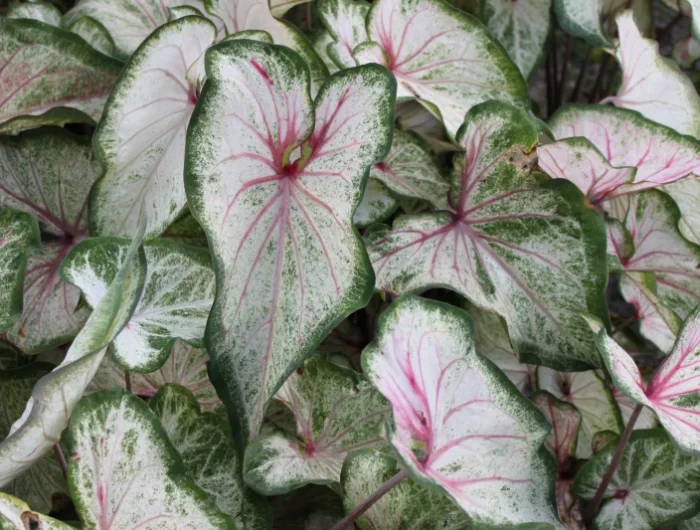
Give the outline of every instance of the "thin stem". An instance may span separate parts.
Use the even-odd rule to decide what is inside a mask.
[[[591,92],[589,99],[589,103],[593,103],[597,98],[598,93],[605,73],[606,73],[610,59],[610,55],[605,54],[601,62],[598,74]]]
[[[551,46],[552,64],[552,76],[553,84],[552,82],[553,90],[553,104],[555,109],[559,107],[558,98],[558,94],[560,89],[559,82],[559,76],[558,55],[556,45],[555,32],[552,32]],[[550,115],[552,114],[550,111]]]
[[[673,27],[683,18],[683,14],[680,12],[675,15],[675,16],[669,23],[658,31],[656,36],[656,40],[660,42],[665,38]]]
[[[554,81],[552,73],[552,54],[548,53],[545,64],[546,82],[547,104],[547,115],[548,117],[552,115],[554,110],[554,91],[555,93]]]
[[[613,336],[617,333],[625,329],[632,324],[637,320],[637,315],[635,314],[622,322],[615,328],[612,331],[611,337],[612,336]]]
[[[59,443],[54,444],[54,451],[60,467],[65,478],[67,479],[67,462],[64,455]]]
[[[566,45],[564,55],[560,78],[558,84],[557,101],[557,105],[561,105],[565,101],[566,85],[568,73],[568,67],[571,55],[571,51],[573,38],[569,35],[567,35]]]
[[[306,28],[307,30],[311,30],[312,26],[312,14],[311,3],[309,0],[306,4]]]
[[[399,472],[384,483],[372,494],[361,503],[347,516],[333,526],[330,530],[344,530],[354,523],[358,518],[395,486],[404,480],[408,477],[408,472],[404,469]]]
[[[631,415],[626,427],[619,441],[618,445],[607,470],[603,477],[601,482],[592,501],[587,510],[588,514],[587,520],[590,522],[598,511],[602,502],[605,493],[616,471],[634,428],[636,422],[643,409],[643,404],[637,404]]]
[[[125,371],[125,384],[127,392],[132,393],[132,388],[130,371],[126,370]]]
[[[593,46],[589,44],[584,60],[582,65],[573,91],[571,96],[570,101],[576,103],[579,97],[582,88],[592,52]]]

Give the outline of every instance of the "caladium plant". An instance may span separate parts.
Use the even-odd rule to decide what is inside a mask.
[[[697,528],[700,515],[697,353],[700,312],[700,99],[696,91],[700,1],[553,0],[16,0],[0,12],[0,529],[154,530],[168,528],[263,530],[610,529]]]

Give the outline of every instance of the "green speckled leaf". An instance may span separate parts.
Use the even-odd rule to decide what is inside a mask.
[[[66,27],[70,31],[80,36],[90,44],[94,48],[104,54],[111,56],[116,54],[114,42],[111,36],[102,24],[95,19],[89,16],[82,16]]]
[[[367,181],[362,200],[353,215],[353,223],[360,228],[364,228],[376,223],[382,222],[389,218],[399,207],[398,202],[381,181],[370,177]]]
[[[661,188],[666,193],[674,200],[681,213],[681,219],[679,223],[679,228],[682,235],[691,242],[700,245],[700,209],[696,207],[700,202],[700,179],[695,178],[691,178],[672,183]]]
[[[68,489],[60,466],[54,451],[50,451],[35,463],[36,464],[10,483],[2,487],[2,491],[24,500],[37,510],[44,513],[49,513],[52,508],[52,494],[60,492],[67,494]],[[3,412],[0,416],[0,439],[5,439],[11,431],[12,424],[20,418],[31,395],[33,387],[40,378],[51,371],[53,366],[47,363],[33,362],[23,367],[5,371],[0,371],[0,408]]]
[[[187,149],[186,186],[190,209],[207,233],[217,275],[217,295],[207,329],[207,345],[215,373],[222,381],[221,389],[227,397],[230,414],[241,422],[240,434],[248,440],[259,431],[265,405],[289,375],[339,321],[368,302],[374,281],[366,250],[351,222],[369,166],[387,155],[393,123],[394,80],[384,68],[374,65],[345,70],[328,79],[313,104],[310,99],[308,70],[299,56],[287,48],[250,41],[228,41],[211,48],[206,58],[208,79],[189,128]]]
[[[72,413],[69,434],[69,446],[71,453],[68,468],[68,479],[73,499],[85,530],[128,530],[152,528],[175,528],[183,530],[235,529],[232,519],[218,510],[213,500],[188,477],[184,464],[155,415],[142,400],[120,389],[99,392],[84,398]]]
[[[61,20],[61,13],[58,8],[51,4],[39,1],[40,2],[28,2],[11,4],[4,16],[9,19],[30,19],[39,21],[56,27],[60,26]]]
[[[190,342],[194,346],[202,346],[206,322],[214,299],[215,281],[209,254],[206,250],[162,240],[153,240],[144,245],[147,266],[146,279],[140,300],[127,324],[111,344],[111,355],[123,368],[137,372],[150,373],[161,367],[168,357],[177,338]],[[128,246],[128,241],[115,238],[91,238],[76,247],[62,265],[65,278],[81,289],[88,305],[94,307],[101,299],[120,267]]]
[[[558,22],[564,31],[573,36],[581,38],[596,46],[601,46],[606,47],[610,46],[610,42],[601,22],[602,13],[606,0],[554,0],[554,6]]]
[[[594,371],[564,373],[538,366],[537,373],[537,387],[541,390],[545,390],[558,399],[574,405],[581,414],[582,421],[578,436],[575,454],[576,458],[589,458],[592,454],[592,441],[595,434],[602,431],[611,431],[618,434],[622,432],[624,426],[620,412],[610,390],[600,376]]]
[[[357,522],[361,530],[391,529],[396,530],[470,530],[472,526],[465,512],[443,493],[423,486],[410,478],[398,484],[368,510]],[[362,450],[350,454],[346,459],[341,476],[346,513],[349,513],[399,471],[396,460],[392,458],[371,450]]]
[[[585,204],[583,196],[573,185],[562,180],[543,182],[544,176],[531,170],[534,159],[533,147],[537,141],[537,132],[524,112],[494,100],[471,109],[458,135],[459,142],[466,150],[466,156],[459,157],[449,201],[453,211],[398,217],[391,230],[382,228],[365,235],[377,279],[377,288],[396,293],[425,290],[430,287],[447,287],[463,295],[480,308],[500,314],[507,324],[513,346],[522,361],[542,363],[561,369],[579,369],[602,364],[593,345],[593,337],[578,312],[592,312],[607,320],[603,291],[606,281],[604,226],[599,214]]]
[[[22,500],[0,492],[0,530],[26,530],[29,528],[38,528],[41,530],[74,530],[72,527],[62,522],[42,514],[32,511],[28,504]]]
[[[357,63],[353,55],[353,50],[360,44],[368,40],[365,20],[371,4],[364,0],[320,0],[318,4],[318,10],[322,21],[328,31],[332,40],[327,46],[327,54],[338,68],[356,67]]]
[[[694,515],[700,510],[700,492],[697,485],[700,480],[700,458],[682,455],[661,429],[634,432],[620,462],[619,467],[605,493],[601,509],[594,519],[594,528],[598,530],[651,530],[660,528]],[[580,470],[574,482],[574,493],[586,499],[593,498],[616,448],[616,444],[609,444]]]
[[[493,0],[480,0],[481,18],[498,41],[502,44],[525,78],[528,78],[543,55],[544,47],[550,28],[550,15],[552,0],[519,0],[515,1]]]
[[[92,191],[90,205],[91,234],[131,237],[135,231],[141,206],[147,218],[146,237],[158,236],[181,214],[186,204],[183,181],[185,144],[187,127],[204,79],[203,63],[204,53],[216,38],[215,26],[204,18],[189,16],[169,23],[155,31],[138,49],[127,64],[106,105],[104,117],[95,134],[95,151],[105,167],[105,173]]]
[[[202,410],[208,412],[213,412],[221,407],[221,402],[208,376],[207,369],[209,359],[205,349],[201,348],[196,348],[180,340],[176,340],[171,353],[164,365],[154,372],[147,374],[131,373],[130,377],[132,393],[144,397],[152,397],[165,385],[171,383],[182,386],[194,394]],[[107,356],[87,389],[88,392],[116,388],[126,388],[125,371]]]
[[[7,335],[8,340],[25,352],[36,353],[70,342],[84,324],[89,313],[87,309],[79,307],[80,291],[62,280],[58,273],[60,264],[76,243],[87,235],[87,203],[91,185],[101,172],[100,165],[94,157],[89,140],[54,127],[27,132],[15,137],[0,137],[0,205],[29,213],[38,220],[42,232],[48,235],[38,252],[29,257],[24,281],[23,312]]]
[[[208,412],[202,412],[195,396],[183,386],[169,384],[162,387],[150,402],[150,406],[165,430],[171,443],[180,455],[189,476],[215,501],[217,506],[223,513],[231,515],[236,525],[236,530],[264,530],[270,527],[270,518],[269,509],[264,499],[245,488],[242,476],[242,466],[236,450],[235,443],[228,430],[228,426],[220,417]]]
[[[615,96],[609,97],[602,101],[611,103],[615,106],[637,111],[647,118],[669,127],[680,133],[700,137],[700,98],[692,82],[678,67],[676,63],[660,55],[657,41],[644,38],[635,23],[632,11],[627,10],[616,17],[620,41],[616,54],[623,71],[622,82]]]
[[[471,325],[465,312],[445,304],[408,296],[395,301],[380,317],[378,339],[363,351],[362,364],[367,377],[392,404],[395,428],[391,441],[407,469],[420,483],[445,490],[467,514],[483,524],[506,525],[535,522],[556,524],[554,505],[554,461],[542,446],[550,428],[544,417],[507,379],[494,365],[475,352]]]
[[[64,121],[55,115],[39,116],[50,110],[60,107],[68,107],[73,110],[70,121],[90,122],[99,120],[105,102],[121,68],[120,63],[92,49],[86,42],[69,32],[35,20],[2,18],[0,22],[0,113],[0,132],[14,132],[32,126],[32,120],[11,121],[25,115],[38,116],[42,121],[33,125]]]
[[[122,268],[72,344],[61,364],[38,381],[22,415],[13,426],[12,433],[0,445],[0,487],[5,485],[29,469],[58,443],[63,431],[67,426],[72,412],[98,368],[109,344],[128,321],[139,299],[145,278],[145,257],[140,247],[145,227],[143,219],[139,235],[132,243]]]
[[[472,107],[487,100],[494,99],[529,108],[529,100],[526,85],[516,65],[512,62],[503,48],[495,42],[488,30],[474,18],[450,6],[442,0],[380,0],[373,3],[367,19],[368,41],[353,51],[359,64],[378,63],[387,66],[396,77],[398,85],[397,99],[416,98],[428,104],[427,108],[441,117],[450,136],[455,136],[464,119],[465,113]]]
[[[245,457],[245,480],[253,488],[267,495],[278,495],[310,483],[327,484],[339,482],[343,462],[350,451],[383,443],[384,424],[389,413],[389,405],[377,391],[358,374],[320,358],[312,358],[290,376],[275,397],[291,410],[296,420],[296,436],[281,432],[263,433],[248,446]]]
[[[36,220],[31,215],[9,209],[0,210],[0,286],[0,333],[9,330],[22,313],[24,278],[28,255],[35,251],[40,246],[40,235]]]

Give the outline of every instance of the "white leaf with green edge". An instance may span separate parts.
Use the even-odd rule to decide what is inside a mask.
[[[229,40],[253,40],[266,43],[273,44],[273,40],[269,33],[265,31],[259,30],[244,30],[228,36],[223,39],[224,41]]]
[[[700,478],[700,459],[682,454],[661,429],[634,432],[618,466],[617,470],[604,494],[603,503],[593,522],[593,528],[600,530],[651,530],[660,528],[696,514],[700,509],[700,495],[696,486]],[[573,487],[574,493],[585,499],[592,499],[612,459],[617,444],[609,444],[583,466],[576,477]]]
[[[364,228],[376,223],[384,221],[390,217],[398,208],[398,202],[381,181],[370,177],[367,181],[362,200],[353,215],[353,222],[357,227]]]
[[[620,232],[608,228],[609,252],[619,260],[625,273],[654,273],[656,286],[655,292],[660,303],[683,319],[700,301],[700,247],[684,239],[678,228],[680,217],[678,209],[668,196],[656,190],[650,190],[630,196],[623,222],[626,237],[631,239],[633,252],[629,253],[620,238]],[[669,318],[665,319],[673,333],[672,322]],[[638,277],[631,276],[630,280],[640,284]],[[654,293],[653,286],[646,288]],[[658,317],[664,319],[664,313]]]
[[[471,522],[463,510],[446,495],[431,488],[427,488],[410,478],[396,485],[366,511],[356,523],[361,530],[389,529],[396,530],[468,530],[472,528]],[[395,459],[371,450],[361,450],[350,454],[344,463],[341,478],[343,497],[346,512],[350,513],[363,501],[378,490],[380,486],[400,471]]]
[[[107,31],[114,43],[116,56],[122,60],[128,59],[148,36],[169,20],[169,8],[184,6],[192,6],[203,11],[203,2],[199,0],[142,0],[136,3],[129,0],[81,0],[64,15],[64,25],[69,26],[84,17],[91,17],[102,25]]]
[[[689,69],[693,68],[694,64],[700,59],[700,43],[694,37],[690,36],[677,40],[673,46],[671,55],[673,58],[682,68]]]
[[[213,24],[201,17],[186,17],[166,24],[151,34],[129,61],[106,106],[104,116],[95,134],[95,151],[105,167],[105,173],[93,190],[90,203],[91,234],[131,237],[134,233],[142,204],[147,218],[146,237],[158,236],[181,214],[186,204],[183,181],[185,144],[187,127],[196,104],[203,79],[203,59],[205,50],[215,41],[216,31]]]
[[[368,302],[373,286],[373,275],[364,246],[351,223],[368,167],[386,156],[392,131],[395,82],[384,68],[374,65],[345,70],[328,79],[312,106],[308,85],[308,70],[298,54],[286,48],[250,41],[229,41],[211,48],[207,55],[207,81],[188,131],[186,186],[190,210],[207,232],[217,275],[217,295],[208,325],[207,344],[213,368],[222,381],[231,415],[239,418],[242,437],[253,438],[259,430],[265,405],[289,375],[339,321]]]
[[[661,56],[658,50],[658,41],[643,38],[636,25],[631,11],[625,11],[616,17],[620,41],[616,54],[623,72],[621,85],[616,95],[604,99],[601,103],[611,103],[615,106],[637,111],[647,118],[669,127],[682,134],[700,137],[700,97],[691,81],[678,67],[673,61]]]
[[[613,386],[612,391],[613,396],[617,403],[623,418],[623,422],[626,426],[637,404],[623,392],[614,387]],[[634,426],[634,430],[648,429],[658,427],[658,422],[655,415],[650,409],[645,407],[640,414]]]
[[[678,0],[680,9],[683,14],[691,17],[692,25],[692,32],[694,37],[700,40],[700,0]]]
[[[679,224],[679,229],[682,235],[691,242],[700,245],[700,209],[697,208],[697,204],[700,203],[700,179],[696,178],[689,178],[666,185],[660,188],[673,199],[680,211],[681,217]]]
[[[603,331],[599,333],[597,339],[600,352],[616,387],[637,403],[647,406],[655,412],[660,422],[677,445],[686,452],[700,455],[700,389],[698,383],[700,364],[696,359],[700,353],[700,307],[692,312],[685,321],[672,351],[664,359],[646,385],[636,364],[626,351]]]
[[[168,228],[162,235],[161,238],[171,241],[202,248],[207,248],[208,244],[205,232],[187,209],[186,212],[182,215],[172,224]]]
[[[150,373],[161,367],[171,353],[176,339],[180,338],[196,346],[202,347],[206,323],[214,299],[215,289],[215,280],[210,257],[207,250],[163,240],[153,240],[144,244],[147,268],[143,293],[127,325],[112,342],[111,351],[113,358],[124,368],[135,372]],[[76,248],[68,262],[63,265],[64,272],[82,291],[88,305],[94,307],[103,296],[121,265],[120,261],[128,246],[128,241],[115,238],[91,238]]]
[[[60,264],[76,243],[87,235],[87,203],[91,185],[101,172],[100,164],[94,157],[89,140],[57,128],[44,128],[12,137],[7,136],[0,138],[0,173],[4,177],[0,183],[0,207],[9,207],[29,213],[37,219],[42,231],[54,237],[44,243],[38,253],[29,256],[24,280],[23,313],[8,333],[7,339],[25,352],[36,353],[70,342],[85,323],[89,310],[79,307],[80,290],[61,280],[58,274]]]
[[[473,106],[492,99],[508,102],[525,108],[529,108],[529,99],[525,82],[517,67],[484,26],[475,19],[439,0],[380,0],[373,3],[367,18],[368,41],[354,50],[355,57],[360,64],[377,63],[387,66],[397,79],[397,98],[401,100],[411,98],[427,103],[427,108],[441,117],[450,136],[455,136],[464,119],[465,113]]]
[[[358,45],[368,40],[367,31],[365,21],[371,5],[365,0],[323,0],[318,3],[318,11],[322,21],[333,40],[327,47],[327,52],[332,61],[340,68],[352,67],[358,65],[352,53]]]
[[[552,0],[519,0],[515,1],[491,0],[480,0],[480,17],[494,36],[504,47],[523,75],[527,79],[544,55],[544,48],[550,29],[550,15]]]
[[[282,18],[285,13],[295,6],[309,1],[311,0],[270,0],[270,10],[273,16],[277,18]]]
[[[106,55],[112,56],[116,55],[114,42],[111,36],[102,24],[95,19],[89,16],[83,16],[71,23],[67,28],[71,32],[77,34],[90,44],[95,49]]]
[[[526,393],[534,388],[535,372],[535,367],[531,365],[521,364],[511,345],[506,327],[498,315],[490,312],[481,310],[470,304],[467,310],[473,321],[475,346],[477,352],[491,361],[502,370],[509,379],[521,392]]]
[[[80,332],[75,338],[63,361],[52,372],[41,378],[36,385],[21,417],[13,424],[10,435],[0,444],[0,488],[28,470],[59,442],[62,432],[67,426],[72,412],[99,367],[109,344],[128,321],[140,297],[145,277],[145,258],[139,247],[145,227],[144,219],[139,234],[128,250],[128,257],[103,298],[95,308]]]
[[[208,376],[207,367],[209,359],[205,349],[201,348],[196,348],[178,339],[174,345],[171,353],[164,365],[154,372],[149,374],[130,373],[130,386],[133,394],[149,398],[153,396],[165,385],[171,383],[182,386],[194,394],[202,410],[208,412],[213,412],[221,407],[221,402]],[[108,357],[103,362],[87,389],[90,392],[114,388],[126,388],[125,372],[112,360]]]
[[[458,151],[459,147],[450,142],[447,137],[444,124],[417,101],[411,100],[400,103],[396,105],[396,123],[401,129],[417,133],[430,147],[434,152],[438,153]]]
[[[449,305],[409,296],[397,300],[380,316],[378,339],[363,351],[362,364],[368,379],[387,397],[393,409],[395,429],[391,442],[412,476],[425,485],[437,486],[447,492],[468,515],[480,523],[498,525],[538,522],[556,524],[553,502],[554,486],[554,462],[542,445],[549,432],[549,425],[543,416],[507,379],[495,366],[475,352],[470,322],[466,313]]]
[[[323,82],[328,73],[325,66],[309,41],[298,29],[286,22],[278,20],[271,15],[269,2],[265,0],[204,0],[207,12],[212,15],[218,31],[220,39],[245,30],[260,30],[268,33],[275,44],[288,47],[296,51],[306,62],[311,74],[311,92],[315,95]]]
[[[29,528],[38,528],[41,530],[74,530],[73,527],[60,521],[39,513],[33,511],[26,502],[10,495],[4,493],[0,493],[0,529],[5,530],[26,530]]]
[[[203,9],[203,6],[194,7],[190,5],[183,5],[181,6],[168,8],[168,22],[182,18],[186,16],[196,16],[203,17],[205,16],[200,8]]]
[[[574,137],[586,137],[614,168],[632,167],[637,169],[633,184],[626,192],[636,192],[641,188],[655,187],[681,180],[692,173],[700,173],[700,144],[696,139],[678,134],[674,130],[646,119],[637,112],[609,106],[593,105],[566,105],[557,111],[548,122],[557,140]],[[604,188],[606,195],[614,191],[608,186]],[[565,172],[573,170],[562,166]],[[621,195],[624,190],[619,190],[616,194]],[[589,179],[595,179],[594,175],[589,175]],[[565,159],[558,159],[560,165]]]
[[[584,137],[571,137],[537,147],[538,163],[539,167],[552,178],[570,180],[583,192],[591,203],[595,205],[610,198],[637,190],[643,187],[656,187],[657,183],[649,182],[642,184],[633,185],[637,169],[633,167],[613,167],[593,144]]]
[[[86,397],[76,407],[71,417],[68,443],[71,454],[68,466],[68,478],[73,500],[85,530],[130,530],[140,528],[175,528],[182,530],[235,529],[232,519],[218,510],[214,502],[187,474],[187,469],[156,416],[141,399],[120,389],[103,391]]]
[[[121,69],[121,63],[92,49],[85,41],[69,32],[34,20],[7,19],[0,19],[0,117],[0,133],[16,132],[22,129],[52,123],[61,124],[70,121],[99,121],[104,104]]]
[[[442,176],[430,154],[424,146],[423,142],[417,134],[396,129],[394,133],[390,152],[384,160],[370,168],[370,178],[374,178],[380,181],[395,194],[399,197],[420,199],[428,202],[438,209],[451,209],[446,199],[450,184]]]
[[[333,38],[327,30],[323,29],[323,30],[318,31],[312,42],[313,48],[321,60],[328,70],[331,75],[341,70],[332,60],[328,54],[328,45],[335,42]]]
[[[537,367],[537,388],[548,392],[558,399],[570,403],[578,409],[582,417],[575,454],[576,458],[589,458],[592,454],[592,441],[595,434],[602,431],[610,431],[619,434],[623,431],[622,417],[610,390],[603,379],[595,371],[579,372],[559,372],[543,367]]]
[[[28,255],[35,251],[40,245],[40,236],[37,221],[29,214],[8,209],[0,211],[0,286],[0,333],[9,330],[22,313],[24,279]]]
[[[357,449],[380,445],[386,441],[383,437],[384,424],[390,410],[387,402],[372,386],[356,373],[320,358],[311,358],[288,378],[275,397],[291,410],[296,420],[296,436],[284,432],[262,433],[246,449],[244,467],[246,484],[265,495],[278,495],[303,486],[309,483],[328,484],[340,482],[341,471],[345,458],[349,452]]]
[[[565,32],[575,37],[581,38],[593,45],[607,47],[611,44],[607,34],[601,22],[601,17],[606,0],[554,0],[554,6],[558,23]]]
[[[165,430],[171,443],[180,455],[188,474],[216,503],[220,511],[233,517],[237,530],[266,530],[270,525],[271,516],[265,500],[245,487],[242,476],[242,466],[227,424],[222,418],[211,413],[201,411],[196,397],[183,386],[169,384],[162,387],[149,404]]]
[[[553,455],[561,472],[566,470],[570,459],[574,457],[579,432],[582,421],[582,416],[578,409],[569,403],[559,400],[549,393],[544,391],[539,391],[530,398],[533,404],[541,411],[552,426],[552,430],[545,441],[545,446]]]
[[[36,464],[10,483],[2,487],[2,491],[22,499],[40,512],[49,513],[52,509],[52,497],[54,493],[62,493],[67,494],[68,488],[61,468],[54,451],[51,451],[36,462]],[[0,417],[0,440],[5,439],[9,434],[13,423],[20,418],[31,395],[33,387],[40,378],[52,370],[53,365],[39,362],[33,362],[22,367],[11,370],[0,371],[0,409],[4,410]]]
[[[61,13],[58,8],[51,4],[43,2],[27,2],[11,4],[4,15],[7,19],[30,19],[35,20],[57,27],[61,25]]]
[[[506,322],[514,349],[522,362],[548,365],[559,369],[580,369],[602,364],[593,346],[593,338],[578,312],[589,311],[607,319],[603,291],[607,276],[604,261],[604,228],[600,215],[584,203],[584,198],[573,184],[560,180],[545,181],[544,175],[531,171],[535,153],[525,154],[537,143],[537,132],[524,112],[493,100],[471,109],[458,135],[459,143],[467,150],[454,171],[450,202],[455,211],[403,216],[395,221],[392,230],[382,228],[365,235],[379,289],[399,294],[434,287],[449,287],[482,309],[498,313]]]

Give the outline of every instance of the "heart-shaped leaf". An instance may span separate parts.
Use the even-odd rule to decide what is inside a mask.
[[[497,40],[502,44],[525,78],[528,78],[543,55],[543,51],[550,27],[550,15],[552,0],[530,0],[505,2],[501,0],[480,0],[480,18],[487,26]]]
[[[651,408],[656,414],[661,424],[680,448],[689,453],[700,454],[700,391],[697,383],[700,364],[696,359],[700,353],[700,306],[690,313],[683,326],[673,348],[646,385],[636,364],[630,355],[602,330],[598,333],[597,341],[600,352],[616,387],[637,403]]]
[[[221,529],[232,530],[236,528],[231,518],[218,510],[213,502],[192,480],[186,473],[186,468],[157,418],[142,400],[120,389],[102,391],[86,397],[79,403],[71,417],[69,436],[70,459],[68,467],[68,477],[73,499],[85,529],[128,530],[158,526],[186,530]]]
[[[28,214],[8,209],[0,211],[0,264],[0,286],[0,332],[9,330],[22,313],[24,279],[27,261],[27,256],[37,249],[40,244],[40,235],[36,220]]]
[[[634,432],[611,481],[605,492],[602,506],[594,521],[594,529],[624,530],[628,529],[651,530],[665,527],[670,523],[695,515],[700,509],[700,497],[697,486],[700,475],[700,459],[681,454],[661,429]],[[576,477],[573,487],[574,493],[586,499],[592,499],[604,475],[610,465],[617,444],[609,444],[583,466]]]
[[[127,323],[140,297],[145,278],[145,257],[140,249],[145,226],[145,218],[141,223],[140,232],[127,251],[127,258],[122,261],[122,267],[102,299],[97,305],[80,332],[75,338],[63,361],[50,373],[40,379],[36,385],[21,417],[14,423],[10,434],[0,445],[0,488],[28,470],[59,442],[63,430],[67,427],[70,415],[99,367],[109,344]]]
[[[101,167],[93,154],[89,140],[57,128],[47,128],[26,132],[16,137],[0,137],[0,173],[6,176],[0,183],[0,206],[24,211],[33,215],[38,220],[41,230],[50,236],[38,252],[29,257],[24,281],[23,312],[7,335],[9,341],[27,353],[37,353],[69,342],[81,328],[88,315],[87,309],[79,308],[80,290],[60,280],[58,273],[60,264],[76,243],[87,235],[87,202],[91,184],[100,175]]]
[[[581,426],[578,436],[575,454],[576,458],[589,458],[592,454],[592,441],[596,433],[603,431],[610,431],[620,434],[623,429],[622,417],[610,390],[601,377],[595,371],[579,372],[559,372],[543,367],[537,367],[537,389],[545,390],[558,399],[574,405],[581,414]]]
[[[607,275],[604,264],[604,227],[598,214],[584,204],[583,197],[573,185],[561,180],[544,182],[541,174],[531,171],[533,148],[537,141],[537,132],[524,112],[499,102],[488,102],[471,109],[458,135],[459,142],[467,151],[454,172],[450,203],[455,211],[398,217],[392,229],[377,229],[366,237],[379,288],[396,293],[423,290],[433,286],[453,289],[481,308],[500,314],[506,322],[512,343],[522,362],[543,363],[556,368],[577,369],[600,365],[587,326],[575,311],[589,310],[607,319],[603,295]]]
[[[408,296],[395,301],[381,316],[378,339],[363,351],[362,362],[366,375],[390,402],[393,409],[395,428],[391,441],[409,472],[420,482],[442,488],[474,519],[485,524],[556,523],[553,503],[553,461],[542,445],[549,431],[549,424],[496,367],[475,352],[471,327],[466,313],[449,305]]]
[[[245,480],[254,489],[266,495],[278,495],[310,483],[327,484],[339,482],[343,462],[350,451],[383,443],[383,426],[389,411],[389,406],[382,396],[357,374],[347,369],[341,368],[324,359],[312,358],[289,377],[275,397],[291,410],[296,420],[296,437],[291,433],[276,432],[260,434],[247,448],[245,458]]]
[[[265,405],[289,374],[339,321],[368,302],[374,279],[363,244],[350,220],[359,201],[367,168],[387,155],[392,127],[395,82],[384,68],[375,65],[346,70],[328,79],[312,106],[308,90],[308,70],[297,54],[285,48],[251,41],[229,41],[211,48],[207,55],[208,80],[189,129],[186,185],[190,209],[208,234],[217,276],[217,296],[208,325],[208,347],[214,369],[224,381],[232,416],[241,419],[240,433],[246,438],[257,435]]]
[[[596,46],[610,47],[610,41],[601,21],[602,17],[610,11],[614,4],[620,2],[613,0],[593,0],[589,1],[569,0],[554,0],[554,6],[558,22],[563,30],[570,35],[581,38]]]
[[[528,109],[529,105],[526,85],[519,71],[502,47],[498,45],[485,27],[472,17],[440,0],[380,0],[373,3],[367,18],[368,40],[353,51],[359,64],[376,63],[388,66],[398,81],[398,99],[416,98],[442,119],[450,136],[455,136],[464,119],[465,113],[473,106],[491,99],[505,101]]]
[[[338,68],[346,68],[358,65],[352,51],[360,44],[368,40],[365,21],[371,5],[364,0],[323,0],[318,3],[319,14],[331,38],[331,42],[327,46],[326,50],[328,55]]]
[[[214,24],[201,17],[186,17],[164,25],[151,34],[129,61],[106,106],[104,117],[95,135],[95,148],[105,167],[104,177],[99,180],[91,196],[90,224],[92,234],[132,237],[139,217],[139,208],[144,207],[147,218],[147,237],[156,236],[163,232],[185,208],[186,200],[183,182],[185,144],[187,127],[203,81],[203,53],[217,38]]]
[[[364,228],[376,223],[384,221],[392,215],[399,208],[399,203],[389,191],[387,187],[379,180],[372,178],[368,178],[362,199],[353,216],[353,223],[360,228]]]
[[[467,530],[472,528],[471,522],[463,510],[444,494],[434,489],[425,487],[418,482],[410,478],[394,486],[389,492],[370,507],[356,523],[363,530],[385,529],[402,530],[433,530],[439,528],[453,530]],[[368,449],[351,453],[345,460],[342,473],[343,498],[346,512],[350,513],[363,501],[379,489],[379,487],[399,471],[396,460],[380,453]]]
[[[147,267],[146,278],[142,295],[128,323],[114,340],[111,349],[113,357],[123,368],[137,372],[150,373],[161,367],[171,353],[176,339],[180,338],[196,346],[202,347],[206,322],[214,299],[215,281],[209,254],[206,250],[161,240],[154,240],[144,245]],[[77,246],[63,265],[64,274],[76,285],[81,288],[86,301],[92,307],[99,303],[121,265],[120,261],[126,253],[128,241],[115,238],[92,238]]]
[[[42,514],[32,511],[27,503],[10,495],[4,493],[0,493],[0,527],[3,530],[25,530],[28,528],[38,527],[42,530],[72,530],[72,527],[62,522]]]
[[[612,103],[616,106],[637,111],[647,118],[667,126],[682,134],[700,137],[700,97],[691,81],[678,67],[674,62],[660,55],[657,41],[644,38],[635,23],[632,10],[626,10],[616,17],[620,42],[616,51],[616,56],[622,68],[622,82],[615,96],[609,97],[602,101]]]
[[[80,0],[64,17],[64,25],[70,26],[82,18],[89,17],[101,24],[107,31],[114,43],[116,55],[123,60],[128,59],[144,40],[158,28],[169,21],[169,9],[180,6],[191,6],[203,10],[203,3],[199,0],[142,0],[138,2],[132,2],[128,0]]]
[[[3,487],[2,490],[24,500],[37,510],[46,513],[50,512],[52,508],[52,494],[57,493],[67,493],[68,489],[62,470],[55,454],[51,451],[36,462],[36,464],[13,481]],[[0,418],[0,439],[4,439],[10,434],[12,424],[20,418],[30,397],[37,381],[52,370],[53,365],[36,361],[22,367],[5,371],[0,371],[0,385],[3,389],[0,393],[0,408],[4,411]],[[0,528],[4,528],[0,523]]]
[[[150,402],[150,406],[165,430],[171,443],[180,455],[188,474],[192,477],[196,484],[214,499],[219,510],[232,516],[238,530],[266,530],[270,525],[269,509],[264,499],[245,488],[242,476],[242,465],[238,457],[234,441],[229,432],[226,423],[219,417],[211,413],[202,413],[196,397],[187,389],[178,385],[169,384],[162,387]]]
[[[0,22],[0,115],[0,132],[16,132],[25,128],[36,127],[43,124],[98,121],[105,102],[121,68],[120,63],[92,49],[86,42],[69,32],[34,20],[3,18]]]

